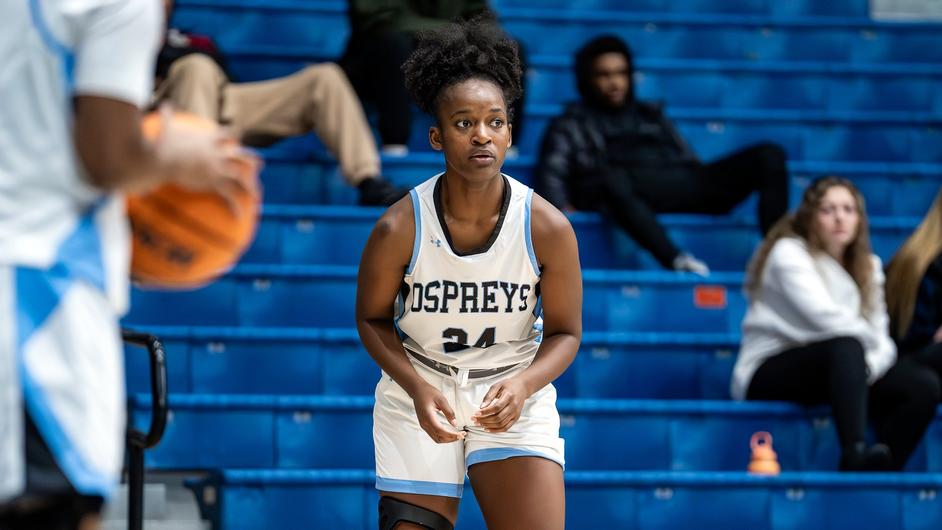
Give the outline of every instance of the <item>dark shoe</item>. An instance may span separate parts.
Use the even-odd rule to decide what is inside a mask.
[[[888,471],[892,470],[893,463],[892,454],[890,448],[884,444],[879,443],[868,447],[862,442],[858,442],[844,452],[841,459],[840,468],[841,471],[860,471],[871,472]]]
[[[394,186],[389,182],[379,177],[373,178],[371,177],[361,182],[358,187],[360,193],[359,202],[360,206],[389,206],[408,194],[408,190]]]

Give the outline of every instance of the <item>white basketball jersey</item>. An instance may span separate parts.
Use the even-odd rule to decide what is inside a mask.
[[[532,190],[512,178],[503,175],[505,186],[499,219],[492,235],[482,248],[466,254],[454,252],[443,216],[440,197],[442,175],[438,175],[411,190],[416,228],[412,259],[404,277],[400,298],[400,313],[397,324],[406,349],[461,369],[491,368],[531,361],[537,351],[542,334],[542,326],[539,284],[540,274],[530,235],[530,209]]]

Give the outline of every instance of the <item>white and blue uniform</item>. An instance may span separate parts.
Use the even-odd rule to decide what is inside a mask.
[[[118,320],[127,307],[129,240],[123,199],[88,186],[73,141],[73,98],[78,95],[100,96],[143,106],[150,96],[162,22],[162,6],[158,0],[6,0],[0,3],[0,134],[0,503],[24,492],[25,466],[23,451],[24,409],[28,412],[66,478],[80,494],[108,497],[118,480],[123,458],[125,410],[122,350]]]
[[[482,248],[464,254],[454,251],[441,209],[440,188],[443,176],[439,175],[411,190],[416,226],[412,258],[403,280],[396,323],[405,348],[418,374],[443,393],[455,411],[459,428],[468,432],[465,441],[438,445],[419,426],[411,397],[385,372],[377,386],[374,418],[377,488],[384,491],[460,497],[467,467],[476,463],[499,460],[515,456],[541,456],[563,465],[563,441],[560,437],[555,387],[548,385],[527,399],[518,421],[506,433],[487,433],[470,419],[492,385],[525,369],[533,360],[542,336],[539,272],[530,234],[530,208],[532,189],[504,175],[505,188],[499,219],[492,235]]]

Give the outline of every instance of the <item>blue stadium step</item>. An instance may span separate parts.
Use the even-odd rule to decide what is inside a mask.
[[[779,143],[792,161],[838,161],[935,164],[942,163],[942,150],[938,141],[942,136],[942,114],[890,111],[880,112],[773,109],[672,108],[667,111],[698,156],[705,160],[711,160],[747,146],[766,141]],[[536,156],[545,129],[551,119],[562,112],[562,105],[534,105],[527,106],[523,138],[515,137],[515,144],[523,156]],[[409,142],[412,152],[429,152],[427,130],[433,123],[432,117],[416,113]],[[307,140],[284,142],[284,150],[298,150],[302,156],[310,156],[314,149],[304,144]]]
[[[566,0],[497,0],[490,3],[499,13],[514,8],[550,8],[564,12],[568,10],[587,11],[610,11],[646,13],[730,14],[764,16],[860,17],[865,18],[869,16],[869,3],[865,0],[836,0],[828,2],[817,2],[813,0],[795,0],[788,2],[779,2],[771,0],[635,0],[628,2],[617,0],[583,0],[577,3]]]
[[[216,282],[202,289],[186,292],[133,289],[131,311],[125,320],[126,325],[141,327],[153,325],[346,328],[355,326],[354,315],[356,268],[351,266],[251,265],[241,265]],[[744,274],[715,272],[706,278],[687,273],[651,271],[625,271],[583,270],[585,331],[648,331],[738,333],[746,305],[741,289]]]
[[[222,52],[229,56],[234,49],[241,49],[250,55],[252,47],[262,50],[267,46],[302,46],[310,50],[316,50],[314,56],[304,55],[309,59],[315,57],[340,57],[350,34],[345,2],[313,0],[298,1],[286,0],[176,0],[171,26],[187,31],[212,37]],[[244,78],[236,71],[239,80],[254,80],[258,78]]]
[[[742,109],[675,108],[666,110],[697,155],[706,160],[722,156],[736,149],[764,141],[776,142],[783,147],[791,160],[842,160],[884,162],[942,163],[942,151],[939,141],[942,136],[942,114],[903,112],[823,111],[783,109]],[[526,127],[522,138],[516,138],[515,143],[523,155],[534,155],[538,152],[543,133],[550,120],[562,112],[562,105],[528,105],[525,113]],[[415,120],[409,144],[415,150],[428,150],[426,128],[432,124],[431,117],[421,115]]]
[[[803,530],[825,528],[836,530],[919,530],[942,527],[942,476],[935,474],[784,473],[776,477],[759,477],[740,472],[566,472],[566,528],[573,530],[627,529],[634,530],[696,529],[703,530]],[[329,470],[226,470],[191,484],[198,498],[211,500],[202,504],[221,530],[250,530],[325,526],[355,530],[371,530],[377,527],[377,499],[373,473],[367,469]],[[465,486],[457,528],[468,530],[486,528],[469,484]]]
[[[578,9],[507,8],[500,13],[504,29],[520,40],[530,55],[555,54],[570,55],[593,35],[606,33],[620,36],[630,44],[639,58],[707,58],[711,59],[858,62],[917,62],[938,63],[941,59],[939,23],[888,23],[853,17],[762,16],[690,13],[650,13]]]
[[[746,14],[707,14],[700,11],[685,13],[652,13],[645,10],[560,9],[549,6],[537,8],[505,7],[499,11],[503,26],[513,36],[521,40],[528,54],[571,54],[593,34],[616,33],[631,43],[638,57],[675,58],[703,58],[745,60],[808,60],[862,62],[941,62],[939,24],[875,22],[861,16],[833,17],[802,16],[801,12],[780,12],[765,16]],[[230,54],[244,53],[263,47],[292,45],[307,49],[306,58],[341,56],[349,32],[344,3],[246,0],[186,0],[179,2],[172,22],[174,26],[210,35]],[[806,0],[795,5],[820,5],[824,3]]]
[[[172,393],[370,395],[379,379],[379,369],[363,348],[354,329],[164,327],[148,326],[142,329],[163,339],[168,358],[169,386]],[[729,395],[729,383],[739,336],[728,334],[639,333],[590,333],[584,335],[579,355],[563,376],[554,383],[560,397],[672,399],[726,399]],[[126,356],[127,386],[130,393],[147,392],[150,387],[148,359],[137,349],[128,349]]]
[[[332,206],[291,206],[267,205],[255,241],[242,260],[245,264],[301,264],[358,265],[364,246],[381,210],[356,207]],[[706,261],[714,271],[743,271],[761,237],[753,215],[748,218],[736,216],[665,215],[660,218],[678,246]],[[661,266],[617,227],[611,224],[595,213],[576,213],[569,216],[579,242],[581,263],[584,268],[662,270]],[[871,240],[876,253],[887,262],[902,242],[910,235],[921,219],[913,217],[870,217]]]
[[[921,217],[928,209],[942,182],[942,164],[867,162],[836,162],[791,160],[788,165],[792,175],[792,203],[796,202],[809,181],[818,176],[828,174],[842,175],[852,179],[861,189],[867,199],[868,214],[879,216],[906,216]],[[356,205],[358,197],[357,191],[342,180],[332,159],[325,155],[320,147],[314,146],[309,135],[298,139],[285,140],[276,146],[262,151],[266,164],[262,174],[266,204],[313,204]],[[445,162],[440,154],[421,150],[404,156],[384,156],[382,160],[384,174],[400,186],[412,187],[442,171]],[[536,156],[519,156],[505,160],[503,171],[521,181],[532,185],[532,173]],[[737,212],[749,215],[753,211],[754,203],[748,201]]]
[[[942,72],[942,65],[893,63],[885,64],[845,64],[825,62],[729,61],[686,59],[642,59],[637,60],[634,81],[635,93],[643,100],[664,101],[669,108],[713,108],[746,109],[751,108],[852,111],[942,111],[942,88],[939,83]],[[578,99],[571,57],[544,55],[530,57],[527,75],[527,100],[533,104],[562,103]]]
[[[749,461],[749,439],[755,431],[769,431],[774,437],[774,446],[784,471],[836,470],[839,452],[837,438],[827,409],[806,409],[786,403],[685,400],[620,400],[560,399],[561,435],[566,441],[566,461],[568,470],[653,470],[700,471],[743,470]],[[323,468],[370,467],[373,461],[371,396],[189,395],[170,394],[171,417],[161,445],[146,453],[148,466],[161,469],[275,468]],[[934,421],[909,466],[912,470],[942,471],[942,422]],[[131,398],[132,424],[145,426],[149,419],[149,395],[136,395]]]

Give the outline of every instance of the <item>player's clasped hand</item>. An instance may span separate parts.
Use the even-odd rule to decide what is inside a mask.
[[[438,390],[430,385],[425,385],[412,396],[420,427],[437,443],[450,443],[465,439],[466,434],[464,431],[458,430],[454,411],[443,394]],[[448,429],[440,420],[442,414],[455,429]]]
[[[528,395],[525,385],[517,378],[512,377],[497,383],[491,387],[483,399],[481,408],[470,417],[477,425],[482,427],[488,432],[506,432],[519,418]]]

